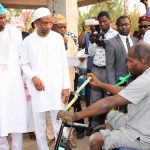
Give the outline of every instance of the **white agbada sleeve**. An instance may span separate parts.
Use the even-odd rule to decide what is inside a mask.
[[[8,25],[4,28],[7,29],[7,27],[8,27],[6,39],[6,44],[7,42],[6,48],[9,48],[9,52],[8,67],[5,71],[1,70],[0,71],[0,137],[3,137],[8,136],[9,133],[25,133],[27,130],[27,102],[25,97],[25,93],[21,74],[21,70],[19,64],[19,52],[22,39],[22,36],[20,31],[13,27],[9,25]]]
[[[71,87],[70,82],[69,69],[67,57],[67,54],[64,43],[64,40],[61,40],[62,54],[62,68],[63,82],[62,89],[70,89]]]
[[[24,40],[22,46],[21,45],[20,56],[20,64],[23,71],[26,76],[31,79],[34,78],[32,77],[36,75],[35,74],[32,70],[30,63],[31,62],[29,54],[29,47],[28,46],[29,44],[27,40]]]

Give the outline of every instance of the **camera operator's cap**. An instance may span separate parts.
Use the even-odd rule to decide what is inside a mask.
[[[54,24],[58,24],[67,23],[67,22],[66,18],[62,15],[60,14],[58,14],[54,16]]]
[[[3,5],[0,3],[0,15],[5,14],[6,14],[6,11]]]
[[[48,8],[42,7],[39,8],[35,10],[33,15],[34,17],[34,21],[40,18],[47,16],[51,16],[51,14]]]

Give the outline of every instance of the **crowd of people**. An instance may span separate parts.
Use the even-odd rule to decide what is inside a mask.
[[[111,19],[107,11],[101,11],[96,18],[99,24],[87,26],[84,21],[82,25],[82,30],[78,38],[74,33],[67,30],[67,19],[61,14],[52,15],[48,8],[40,7],[34,11],[33,16],[32,28],[28,32],[22,32],[7,23],[6,9],[0,3],[0,150],[10,150],[7,135],[11,134],[12,143],[11,150],[22,150],[23,144],[23,133],[31,132],[30,137],[34,140],[36,139],[37,146],[39,150],[49,150],[49,146],[57,139],[61,124],[59,118],[66,122],[74,122],[84,123],[84,118],[89,116],[89,127],[86,133],[84,128],[76,128],[76,134],[77,138],[83,138],[85,134],[89,136],[90,135],[90,150],[112,149],[124,147],[127,148],[150,150],[150,134],[149,130],[150,122],[148,118],[150,113],[149,107],[150,105],[150,91],[149,87],[150,81],[150,3],[148,0],[143,1],[146,8],[146,15],[139,18],[139,24],[138,29],[132,36],[131,29],[132,22],[128,16],[123,15],[117,18],[115,27],[111,23]],[[73,106],[74,110],[64,111],[67,104],[73,97],[75,92],[80,85],[80,82],[84,82],[88,76],[92,77],[91,82],[82,90],[81,94]],[[73,135],[74,130],[64,127],[63,137],[68,139],[69,147],[76,148],[77,144]],[[80,49],[84,49],[88,57],[80,57],[78,66],[68,64],[68,57],[76,57]],[[121,87],[116,86],[117,82],[129,73],[132,75]],[[85,100],[87,108],[83,110],[80,103],[81,99]],[[93,133],[93,127],[102,126],[97,130]],[[91,32],[87,32],[89,27]]]

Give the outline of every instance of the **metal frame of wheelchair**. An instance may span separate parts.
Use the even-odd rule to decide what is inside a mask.
[[[71,125],[68,124],[63,122],[61,125],[61,127],[59,131],[58,137],[55,145],[54,150],[72,150],[70,147],[68,142],[67,139],[63,141],[60,140],[62,140],[62,136],[64,127],[74,127],[72,128],[81,127],[87,129],[88,127],[88,125],[86,124],[74,123]],[[122,147],[118,148],[114,148],[113,150],[135,150],[137,149],[129,148]]]

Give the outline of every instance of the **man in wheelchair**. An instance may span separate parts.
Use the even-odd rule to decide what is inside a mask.
[[[87,117],[101,114],[109,112],[107,116],[107,125],[105,125],[105,128],[99,130],[91,135],[90,140],[90,150],[100,150],[104,149],[106,150],[123,147],[136,149],[137,150],[150,150],[150,118],[149,120],[150,112],[150,54],[150,46],[142,42],[140,42],[134,46],[129,49],[128,56],[128,61],[127,63],[129,71],[133,76],[139,76],[135,80],[131,82],[128,86],[122,89],[121,87],[116,87],[113,85],[106,84],[99,81],[93,76],[93,86],[96,86],[102,88],[107,91],[116,95],[110,96],[102,99],[93,104],[80,112],[73,113],[66,111],[59,111],[57,117],[62,119],[64,122],[69,120],[75,121]],[[128,104],[128,111],[126,115],[117,111],[109,111],[115,108],[121,106],[125,105]]]

